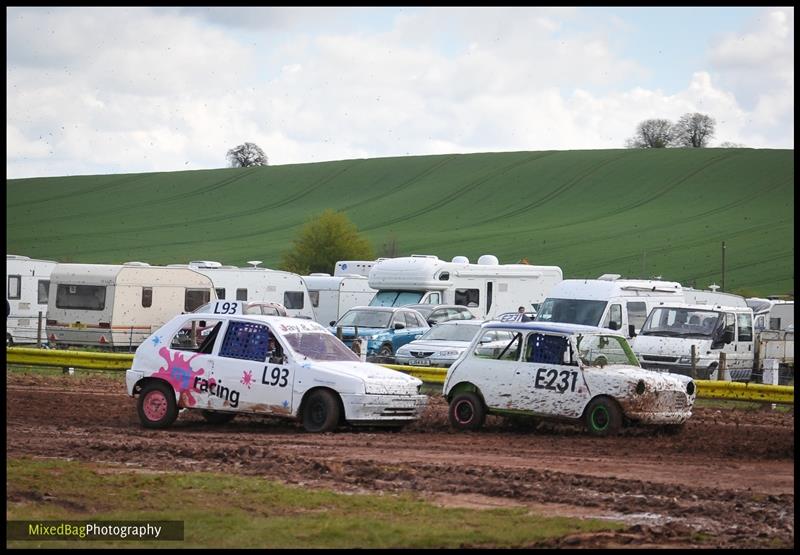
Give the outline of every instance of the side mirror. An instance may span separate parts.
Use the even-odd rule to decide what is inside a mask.
[[[397,330],[404,329],[405,327],[405,325],[401,323],[398,322],[394,324],[394,329]]]
[[[728,330],[722,333],[722,342],[726,344],[733,342],[734,334],[732,331]]]
[[[634,324],[629,324],[628,329],[628,334],[630,338],[636,337],[637,334],[636,333]]]
[[[617,322],[610,322],[609,327],[609,329],[614,330],[619,330],[621,326],[621,324]]]
[[[435,321],[429,319],[427,322],[429,326],[433,327],[436,323]]]
[[[336,323],[336,321],[330,321],[329,325],[332,326],[334,326]]]

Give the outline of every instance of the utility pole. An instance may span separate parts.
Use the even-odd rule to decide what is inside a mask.
[[[722,244],[722,270],[721,289],[724,293],[725,289],[725,254],[726,248],[725,241],[723,241]]]

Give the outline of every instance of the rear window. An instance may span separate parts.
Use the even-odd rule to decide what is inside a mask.
[[[101,310],[105,309],[106,291],[106,286],[75,285],[63,284],[59,284],[57,288],[56,307],[62,309]]]

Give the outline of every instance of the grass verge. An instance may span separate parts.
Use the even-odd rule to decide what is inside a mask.
[[[574,533],[622,529],[623,525],[617,522],[533,515],[525,508],[497,508],[482,510],[438,507],[407,494],[396,495],[348,494],[284,485],[257,477],[202,472],[146,473],[119,466],[63,461],[45,461],[23,458],[7,460],[7,520],[182,520],[185,524],[184,542],[124,541],[7,541],[7,547],[165,547],[356,548],[398,548],[520,547]]]

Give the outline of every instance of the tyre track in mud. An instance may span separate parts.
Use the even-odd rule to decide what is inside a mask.
[[[586,514],[602,514],[630,524],[624,533],[573,539],[580,544],[612,545],[620,541],[636,544],[690,544],[697,531],[713,537],[712,545],[728,547],[764,547],[771,541],[793,544],[793,415],[768,412],[698,410],[682,435],[672,437],[638,430],[619,438],[593,439],[570,427],[555,427],[524,433],[506,427],[499,418],[490,417],[486,431],[471,434],[453,433],[447,427],[445,402],[435,397],[421,419],[399,434],[371,429],[316,435],[304,433],[296,424],[275,419],[243,416],[224,426],[212,427],[195,414],[183,413],[172,429],[146,431],[138,426],[134,400],[126,396],[121,382],[98,379],[82,382],[60,377],[49,380],[16,380],[10,376],[7,397],[7,452],[10,457],[29,456],[111,463],[162,471],[197,470],[234,472],[308,486],[360,492],[412,492],[428,499],[458,499],[464,495],[542,508],[553,513],[554,501]]]

